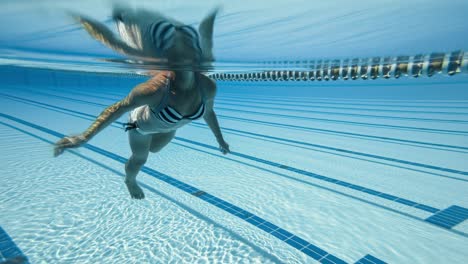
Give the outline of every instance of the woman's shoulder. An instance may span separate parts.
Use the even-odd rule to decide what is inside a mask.
[[[210,99],[215,97],[216,93],[216,84],[214,80],[210,78],[203,74],[199,73],[198,74],[198,84],[203,91],[205,95],[206,99]]]

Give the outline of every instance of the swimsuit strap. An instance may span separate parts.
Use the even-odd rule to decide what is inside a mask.
[[[164,86],[164,95],[160,103],[157,107],[154,108],[150,107],[150,110],[155,114],[157,114],[158,113],[168,105],[170,89],[171,81],[169,80],[168,84]]]

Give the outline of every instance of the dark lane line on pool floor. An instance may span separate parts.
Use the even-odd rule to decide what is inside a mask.
[[[410,104],[398,104],[402,102],[399,102],[396,104],[389,103],[385,104],[380,103],[380,104],[369,103],[365,101],[361,100],[356,100],[356,102],[348,102],[328,100],[309,100],[293,99],[289,99],[282,97],[278,98],[264,97],[264,95],[258,94],[254,94],[248,95],[251,97],[237,96],[229,96],[225,94],[221,94],[219,99],[232,99],[241,101],[246,102],[258,102],[266,99],[279,104],[280,105],[294,106],[298,103],[307,105],[310,104],[337,105],[348,105],[360,107],[360,106],[383,107],[392,107],[415,108],[431,108],[454,109],[468,109],[468,106],[450,106],[434,104],[420,105],[421,104],[415,105],[415,102],[411,102]],[[464,104],[468,102],[453,102],[458,104]],[[448,101],[449,105],[452,102]],[[293,103],[287,103],[289,102],[295,102]],[[444,104],[446,102],[440,102]]]
[[[455,180],[462,181],[468,181],[468,179],[463,179],[455,177],[434,173],[422,170],[413,169],[408,167],[400,166],[393,164],[385,163],[367,159],[330,152],[318,150],[317,149],[305,148],[306,149],[338,156],[361,160],[373,163],[380,164],[388,166],[400,168],[413,171],[420,172],[431,175],[448,178]],[[262,135],[254,133],[227,128],[223,128],[229,133],[236,134],[240,133],[239,137],[240,136],[256,139],[255,136],[260,137],[260,140],[297,147],[288,143],[302,144],[300,142]],[[68,111],[86,116],[90,118],[89,120],[93,121],[97,116],[64,108],[51,105],[28,99],[2,94],[0,92],[0,96],[8,97],[12,100],[21,100],[25,101],[29,103],[37,104],[46,106],[50,108],[57,109],[61,111]],[[190,125],[192,126],[207,129],[207,125],[200,123],[196,122]],[[118,124],[123,125],[123,123],[117,121]]]
[[[431,221],[428,219],[438,214],[437,213],[425,219],[384,205],[379,204],[375,202],[334,189],[324,186],[306,181],[284,174],[251,164],[222,156],[220,156],[204,150],[174,142],[173,144],[187,148],[209,155],[213,156],[253,168],[279,176],[310,186],[325,190],[358,201],[383,209],[416,220],[426,223],[428,222],[440,228],[444,228],[453,233],[461,236],[468,237],[468,234],[457,230],[452,230],[451,228],[462,222],[463,215],[459,213],[456,215],[450,215],[450,218],[443,219],[443,221]],[[422,208],[433,211],[438,210],[438,209],[429,206],[425,207],[421,203],[419,207],[412,207],[423,210]],[[363,190],[355,189],[353,191],[363,192]],[[402,205],[410,206],[409,202]],[[194,144],[196,146],[204,148],[205,147]],[[442,212],[446,210],[435,211],[438,212]],[[329,183],[336,184],[334,181]],[[211,149],[215,151],[215,148]],[[366,193],[372,195],[374,194],[368,193]],[[188,142],[186,143],[193,144]],[[450,208],[455,206],[451,206]]]
[[[277,226],[266,220],[241,208],[197,188],[145,166],[140,170],[157,179],[165,182],[195,197],[205,201],[234,216],[235,216],[277,238],[312,258],[323,263],[334,263],[338,264],[346,262],[335,256],[282,228]],[[0,112],[0,116],[10,120],[35,129],[56,137],[61,138],[67,136],[55,131]],[[128,160],[123,157],[90,144],[86,144],[82,147],[102,155],[124,164]]]
[[[339,180],[292,167],[266,160],[240,153],[232,152],[232,155],[275,167],[300,174],[309,177],[324,181],[361,192],[395,202],[431,213],[435,214],[445,210],[438,209],[430,206],[415,202],[406,199],[381,192],[364,187]],[[179,137],[175,137],[175,139],[181,141],[189,143],[213,150],[217,150],[217,148],[209,145]],[[458,217],[453,215],[444,221],[428,221],[429,222],[437,225],[440,227],[447,228],[447,223]],[[87,120],[92,120],[96,117],[82,112],[83,115],[88,116]],[[466,235],[465,233],[461,232],[461,234]],[[66,111],[68,109],[61,108]],[[449,229],[456,225],[452,225]],[[432,216],[427,219],[425,220],[429,220]],[[116,122],[122,124],[124,123]]]
[[[404,120],[411,121],[434,122],[444,122],[453,123],[468,124],[468,120],[461,120],[439,119],[428,118],[412,117],[391,116],[387,116],[366,114],[361,114],[341,112],[332,112],[326,111],[312,110],[270,107],[247,104],[247,105],[235,103],[229,103],[225,102],[219,103],[220,100],[216,100],[215,108],[230,111],[237,110],[239,109],[232,109],[223,107],[224,105],[229,106],[260,109],[265,109],[275,111],[290,111],[303,113],[320,114],[330,115],[347,116],[353,116],[358,117],[383,119]],[[245,110],[242,110],[250,113],[275,116],[288,118],[293,119],[314,120],[314,118],[303,116],[288,115],[273,113],[269,113]],[[67,91],[66,94],[74,94],[80,96],[84,96],[103,100],[107,100],[113,102],[117,101],[121,99],[116,98],[112,98],[100,96],[73,91]],[[49,88],[48,91],[51,91],[64,93],[64,90],[52,89]],[[419,111],[423,114],[436,113],[437,112],[427,112]],[[457,113],[460,115],[466,116],[468,113]],[[126,95],[122,94],[122,98]],[[361,111],[364,109],[358,109]],[[391,112],[397,112],[396,110]]]
[[[14,263],[29,264],[29,261],[27,257],[3,228],[0,225],[0,263]]]
[[[291,119],[306,119],[310,121],[318,121],[323,122],[344,124],[357,126],[370,127],[376,127],[390,129],[402,130],[419,131],[431,133],[452,134],[468,135],[468,131],[458,130],[436,129],[431,128],[415,127],[408,126],[390,125],[371,123],[360,122],[340,120],[321,118],[305,118],[297,117],[293,118],[293,116],[276,114],[269,114],[260,112],[243,110],[233,109],[229,109],[217,107],[216,109],[231,112],[239,112],[256,115],[276,117]],[[295,127],[305,129],[310,129],[310,127],[287,125],[285,126],[290,127]],[[263,121],[261,122],[270,123],[267,121]]]
[[[464,124],[468,124],[468,121],[464,120],[435,119],[427,118],[402,117],[392,116],[387,116],[363,114],[345,113],[341,113],[321,111],[313,111],[314,114],[328,115],[347,116],[362,118],[382,119],[403,120],[407,121],[430,122],[440,122],[447,123]],[[317,118],[311,117],[290,115],[273,113],[245,110],[221,107],[215,105],[215,108],[227,111],[239,111],[244,113],[269,116],[301,120],[307,120],[314,121],[318,120],[322,121],[324,118]],[[244,107],[250,107],[237,104],[231,104],[229,105]],[[274,110],[278,111],[283,109],[276,109],[272,108],[269,110]],[[298,110],[294,110],[302,113],[305,111]],[[256,106],[251,108],[257,108]]]
[[[256,133],[249,132],[228,128],[226,130],[259,137],[296,144],[323,149],[360,156],[381,160],[393,162],[419,167],[446,172],[467,176],[468,176],[468,172],[447,168],[436,166],[420,163],[398,159],[385,157],[378,155],[370,154],[354,151],[338,148],[322,145],[293,140],[282,138],[264,135]],[[200,124],[197,121],[196,124]]]
[[[468,100],[458,99],[455,100],[451,99],[441,99],[437,100],[425,99],[389,99],[367,98],[359,98],[327,97],[321,97],[313,95],[309,95],[309,97],[300,96],[261,94],[233,93],[228,92],[224,92],[219,95],[225,98],[233,98],[245,100],[261,100],[266,99],[274,101],[280,101],[280,102],[284,100],[289,101],[307,103],[318,103],[322,102],[326,103],[333,102],[333,103],[346,104],[347,102],[356,103],[375,103],[375,105],[388,105],[404,103],[412,105],[425,104],[424,107],[428,107],[437,106],[443,104],[467,104],[468,107]],[[228,89],[226,87],[222,86],[218,88],[224,89]],[[246,97],[251,95],[255,97]]]
[[[316,111],[311,109],[329,109],[338,110],[357,111],[380,112],[400,113],[417,114],[430,114],[453,115],[467,115],[468,111],[466,112],[446,112],[434,111],[412,110],[385,109],[373,108],[364,108],[342,107],[336,107],[316,105],[315,106],[313,102],[309,105],[288,104],[287,106],[301,107],[300,109],[296,108],[288,108],[278,107],[276,102],[270,102],[266,99],[261,101],[249,101],[232,99],[216,98],[217,102],[228,105],[241,105],[247,107],[266,109],[276,110],[297,111],[308,113],[315,113]],[[83,93],[80,95],[86,96],[90,96],[90,94]],[[110,100],[114,100],[107,97],[102,99]],[[269,105],[271,106],[258,106],[260,105]],[[231,102],[238,102],[236,103],[229,103]],[[271,105],[277,106],[276,108]]]
[[[468,182],[468,179],[461,178],[433,172],[427,170],[412,168],[408,166],[393,164],[390,162],[379,161],[368,158],[356,157],[358,156],[337,153],[332,151],[322,150],[316,148],[298,145],[299,144],[290,143],[278,140],[270,139],[263,137],[263,135],[257,136],[250,134],[250,132],[242,131],[236,132],[236,130],[234,129],[224,127],[223,130],[228,134],[235,135],[240,137],[263,141],[269,143],[273,143],[285,146],[308,150],[318,153],[323,153],[339,157],[342,157],[371,163],[376,164],[402,169],[410,171],[423,173],[423,174],[455,180],[457,181]],[[190,125],[190,126],[208,130],[209,128],[207,125],[195,122]]]
[[[222,115],[217,116],[225,119],[232,120],[242,122],[255,123],[268,126],[281,127],[288,129],[296,129],[311,132],[330,134],[346,137],[363,138],[376,141],[381,141],[388,142],[396,144],[414,146],[413,143],[420,147],[435,149],[441,149],[450,148],[451,150],[446,150],[448,151],[467,153],[459,150],[468,150],[468,147],[450,145],[433,143],[402,139],[370,135],[347,132],[325,129],[313,128],[280,124],[282,123],[277,123],[241,118]],[[90,101],[77,100],[80,102],[84,103],[98,106],[103,107],[107,106],[104,104],[89,102]],[[72,97],[63,100],[73,101]]]
[[[215,102],[216,102],[222,105],[232,105],[255,108],[268,109],[278,111],[286,110],[287,111],[295,111],[305,113],[317,113],[313,110],[307,110],[304,108],[330,109],[341,110],[362,111],[377,112],[381,112],[419,114],[431,114],[454,115],[461,115],[465,116],[468,115],[468,111],[466,112],[446,112],[414,110],[406,110],[369,108],[336,107],[324,106],[304,105],[300,105],[290,104],[291,106],[300,107],[302,109],[292,108],[284,108],[278,107],[277,103],[273,102],[265,102],[265,100],[258,101],[252,102],[246,102],[245,100],[231,99],[230,98],[226,99],[221,95],[217,95]],[[80,92],[55,88],[47,87],[46,90],[56,92],[71,94],[105,100],[113,103],[116,101],[120,100],[127,95],[129,91],[127,91],[114,95],[114,97],[104,96],[100,96],[96,95],[91,91],[82,91]],[[275,104],[276,107],[257,106],[258,104],[269,105]],[[226,103],[225,101],[232,102],[232,101],[240,103]],[[334,113],[332,112],[325,112],[328,113]],[[468,105],[468,102],[465,103]]]
[[[339,131],[335,130],[324,129],[314,128],[309,128],[308,132],[316,133],[320,133],[331,134],[345,137],[362,138],[375,141],[388,142],[396,144],[405,145],[415,146],[433,149],[444,150],[463,153],[468,153],[468,147],[450,145],[433,143],[402,139],[387,137],[370,135]],[[257,120],[248,119],[238,122],[263,122]],[[236,117],[232,117],[224,116],[225,119],[232,118]],[[270,124],[259,123],[262,125],[268,125]],[[287,125],[282,125],[286,127],[287,129]],[[92,96],[91,94],[87,96]],[[449,148],[450,150],[445,149]],[[465,151],[458,151],[463,150]]]
[[[371,127],[375,127],[400,130],[420,131],[430,133],[449,134],[468,135],[468,131],[457,130],[453,130],[437,129],[416,127],[391,125],[380,124],[360,122],[349,121],[339,120],[320,118],[310,118],[310,120],[332,123],[345,124],[357,126]],[[98,106],[105,107],[109,106],[105,104],[96,103],[78,99],[41,92],[35,91],[30,91],[36,94],[43,95],[49,97],[53,97],[65,100],[70,101],[80,102],[85,104]],[[291,125],[285,125],[278,123],[273,123],[265,121],[257,121],[267,124],[269,123],[286,127],[291,128],[297,128],[306,130],[310,130],[310,127],[297,126]],[[228,117],[230,116],[218,115],[220,117]],[[242,121],[242,118],[238,119]]]
[[[96,116],[89,114],[72,110],[65,108],[42,103],[40,102],[27,99],[23,99],[19,97],[15,97],[16,99],[25,101],[29,103],[32,103],[46,106],[53,109],[58,109],[65,112],[69,111],[74,114],[78,114],[88,117],[84,119],[92,121],[96,118]],[[236,130],[235,129],[225,128],[229,132],[235,131],[246,134],[265,137],[266,136],[253,133]],[[435,175],[445,177],[456,180],[464,181],[468,181],[468,179],[461,179],[443,175]],[[198,123],[192,125],[194,126],[201,127],[207,129],[206,125]],[[384,165],[396,167],[394,165],[384,163],[378,163]],[[277,138],[271,137],[271,139],[276,140],[282,140],[281,138]],[[115,123],[120,124],[118,125],[123,125],[124,123],[116,121]],[[250,156],[248,156],[251,159],[255,158],[258,162],[258,158]],[[404,167],[399,167],[405,169],[412,170],[412,169]],[[350,158],[359,159],[358,158],[347,156],[345,156]],[[377,163],[374,161],[366,160],[365,161]],[[334,153],[329,153],[333,155],[339,155]],[[418,172],[428,173],[429,172],[423,171]],[[248,157],[244,154],[239,154],[245,156],[243,157]],[[113,127],[119,128],[119,126],[115,126]],[[292,144],[296,142],[290,141]],[[267,161],[265,162],[271,163],[271,161]],[[282,167],[281,163],[278,167]],[[184,141],[186,139],[180,138]],[[7,97],[13,97],[12,95]],[[35,105],[38,107],[40,106]],[[270,141],[273,142],[275,141]]]

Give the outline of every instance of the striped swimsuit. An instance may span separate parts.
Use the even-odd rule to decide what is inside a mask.
[[[174,108],[168,105],[169,97],[169,91],[170,81],[168,85],[164,86],[165,92],[164,96],[160,104],[156,107],[151,107],[148,105],[144,105],[134,109],[130,113],[128,121],[125,125],[126,127],[126,131],[134,129],[141,134],[166,133],[173,131],[194,120],[201,118],[205,112],[205,103],[202,90],[199,87],[202,99],[202,102],[198,109],[194,114],[187,116],[183,116]]]

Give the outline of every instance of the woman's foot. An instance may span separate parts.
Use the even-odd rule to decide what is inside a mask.
[[[137,180],[125,180],[125,183],[130,193],[132,199],[144,199],[145,197],[143,190],[139,187],[136,181]]]

